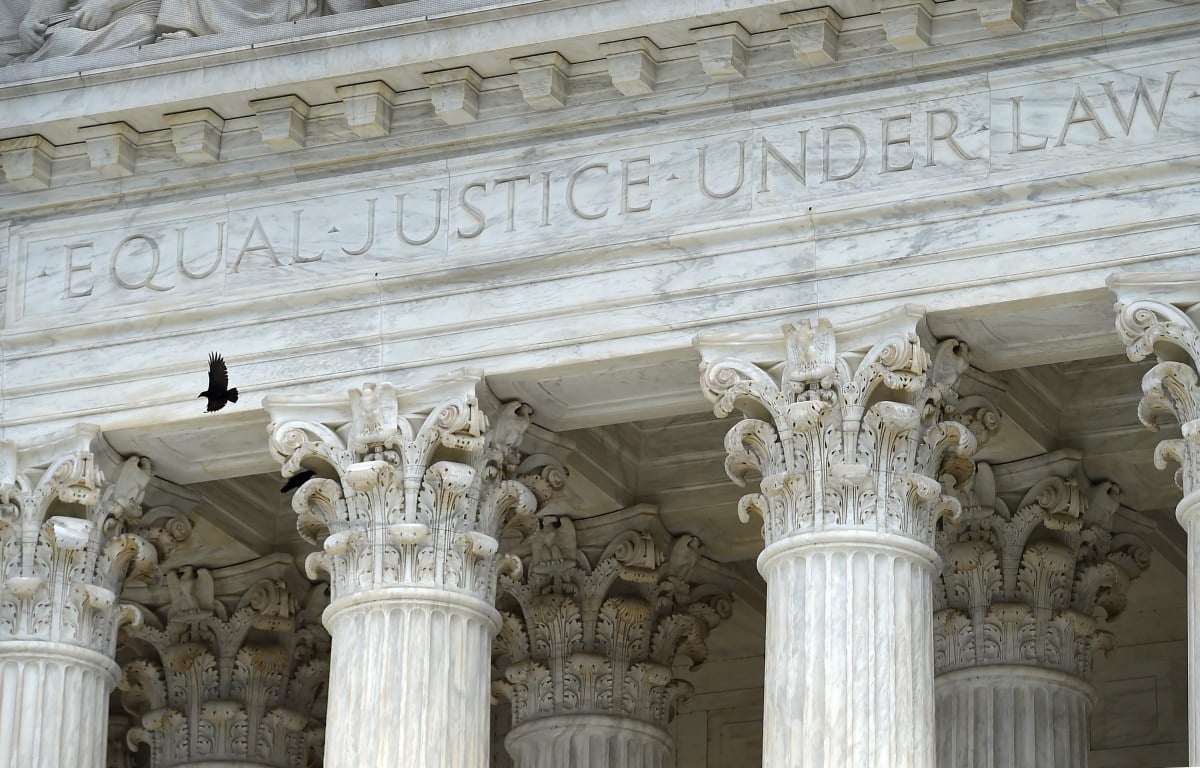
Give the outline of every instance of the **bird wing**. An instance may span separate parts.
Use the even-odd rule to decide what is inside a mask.
[[[210,353],[209,360],[209,386],[208,391],[218,395],[225,393],[228,388],[228,373],[227,368],[222,356],[216,353]]]

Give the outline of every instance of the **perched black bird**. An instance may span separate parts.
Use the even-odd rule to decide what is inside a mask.
[[[285,494],[294,489],[298,488],[310,479],[314,477],[316,473],[310,470],[303,470],[290,477],[281,488],[280,492]]]
[[[220,410],[229,402],[237,403],[238,397],[238,392],[236,388],[228,389],[228,371],[222,356],[216,353],[210,353],[209,359],[208,382],[208,388],[197,396],[208,400],[206,412],[212,412]]]

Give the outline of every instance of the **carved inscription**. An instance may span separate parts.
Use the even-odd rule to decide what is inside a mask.
[[[215,294],[307,275],[344,276],[367,270],[404,274],[590,246],[600,238],[652,237],[691,222],[735,221],[747,213],[798,210],[836,196],[871,189],[887,200],[888,190],[928,180],[984,173],[1106,148],[1200,136],[1200,99],[1187,97],[1198,74],[1176,68],[1154,73],[1110,73],[1107,77],[969,94],[916,105],[808,119],[762,120],[762,127],[719,130],[658,143],[640,136],[603,153],[534,157],[528,164],[497,169],[504,157],[476,159],[446,168],[410,169],[389,184],[363,183],[315,195],[279,190],[271,202],[258,205],[211,201],[139,211],[134,223],[115,227],[99,216],[14,229],[13,251],[22,256],[19,317],[148,300],[184,294]]]

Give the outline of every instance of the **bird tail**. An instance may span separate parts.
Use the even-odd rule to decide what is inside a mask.
[[[226,395],[226,399],[230,402],[235,403],[238,401],[238,392],[236,388],[231,388],[233,389],[229,389]]]

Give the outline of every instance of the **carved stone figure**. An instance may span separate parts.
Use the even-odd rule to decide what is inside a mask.
[[[19,25],[19,36],[28,54],[26,60],[33,61],[143,45],[155,41],[159,0],[33,0]]]
[[[257,0],[251,3],[240,0],[162,0],[158,16],[158,25],[164,31],[163,38],[196,36],[241,30],[264,25],[289,22],[321,15],[321,3],[317,0]]]

